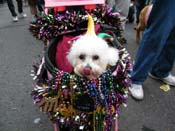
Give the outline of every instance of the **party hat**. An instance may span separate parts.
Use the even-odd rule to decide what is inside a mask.
[[[94,22],[92,16],[88,14],[88,24],[87,31],[85,35],[92,35],[90,36],[97,35],[95,33]]]

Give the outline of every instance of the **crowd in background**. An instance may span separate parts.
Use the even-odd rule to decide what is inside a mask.
[[[37,15],[38,15],[44,11],[44,0],[16,0],[15,3],[17,3],[17,13],[15,8],[16,6],[14,5],[14,1],[12,0],[0,0],[0,4],[8,3],[7,4],[10,12],[11,14],[13,23],[14,22],[16,22],[20,19],[18,18],[23,18],[27,17],[27,15],[23,10],[24,4],[25,6],[29,5],[31,14],[32,14],[32,21],[34,21]]]

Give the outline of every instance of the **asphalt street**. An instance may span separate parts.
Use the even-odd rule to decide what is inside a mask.
[[[24,11],[29,15],[26,19],[20,19],[17,23],[12,22],[11,16],[6,4],[0,5],[0,131],[53,131],[53,127],[51,122],[48,119],[46,115],[40,112],[38,107],[33,104],[30,94],[33,88],[33,83],[32,78],[30,75],[30,71],[32,68],[32,64],[38,57],[38,56],[43,54],[43,43],[32,36],[28,29],[31,18],[29,7],[24,7]],[[171,87],[171,91],[165,92],[160,89],[162,82],[158,81],[149,78],[145,81],[144,86],[145,97],[143,101],[136,101],[129,97],[127,101],[127,107],[121,106],[120,110],[119,123],[119,131],[175,131],[175,88]],[[127,40],[127,44],[124,45],[127,49],[131,55],[133,60],[137,51],[138,46],[135,42],[135,35],[134,24],[127,24],[125,29],[124,35]],[[175,74],[175,68],[174,66],[172,73]]]

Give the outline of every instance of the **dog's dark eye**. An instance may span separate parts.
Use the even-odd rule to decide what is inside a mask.
[[[98,60],[99,58],[99,56],[98,55],[94,55],[93,58],[93,60]]]
[[[80,58],[78,59],[85,60],[85,55],[83,54],[82,54],[78,57]]]

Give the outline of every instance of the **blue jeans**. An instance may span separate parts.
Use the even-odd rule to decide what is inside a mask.
[[[175,1],[169,0],[154,0],[154,5],[149,18],[147,27],[144,32],[143,35],[142,39],[139,45],[138,51],[136,56],[135,63],[132,74],[131,75],[132,82],[135,84],[142,84],[145,80],[147,77],[149,72],[150,72],[154,75],[161,78],[168,76],[169,73],[172,69],[175,59],[175,16],[174,18],[175,10]]]

